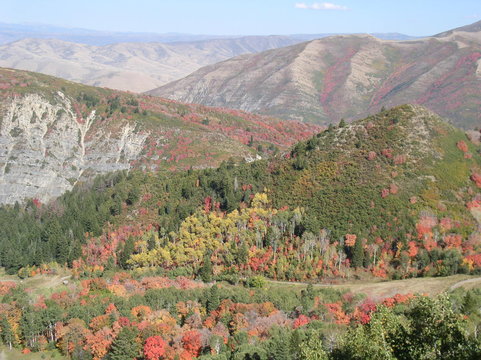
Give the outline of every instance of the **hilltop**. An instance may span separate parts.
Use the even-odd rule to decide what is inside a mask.
[[[285,124],[280,120],[231,110],[210,108],[198,105],[187,105],[174,101],[86,86],[40,74],[8,69],[0,69],[0,143],[2,147],[0,154],[0,203],[12,203],[28,198],[36,198],[41,201],[60,195],[71,188],[79,181],[83,181],[97,174],[134,168],[157,171],[208,167],[215,166],[232,157],[249,161],[272,154],[276,151],[285,149],[297,141],[311,135],[319,128],[300,124]]]
[[[390,107],[407,103],[420,104],[448,119],[461,128],[473,128],[481,123],[481,116],[478,110],[481,103],[480,53],[481,33],[475,23],[468,31],[453,31],[434,37],[398,42],[380,40],[368,35],[353,35],[335,36],[251,55],[244,55],[202,68],[184,78],[163,86],[148,93],[182,101],[241,109],[248,111],[321,124],[336,123],[342,118],[352,120],[377,112],[383,107]]]

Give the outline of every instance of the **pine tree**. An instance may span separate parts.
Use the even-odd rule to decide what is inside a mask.
[[[149,251],[154,250],[156,247],[156,242],[155,235],[153,235],[148,239],[147,243],[147,247]]]
[[[10,350],[12,349],[12,345],[14,340],[14,336],[12,328],[5,315],[4,315],[0,318],[1,338],[2,340],[5,345],[8,345]]]
[[[362,241],[359,237],[356,241],[353,249],[352,262],[353,267],[358,268],[362,267],[363,266],[364,254],[364,250],[362,246]]]
[[[202,281],[207,283],[212,281],[212,269],[211,256],[209,252],[205,254],[203,264],[199,272],[200,278],[201,276]]]
[[[208,294],[207,297],[207,301],[206,308],[208,313],[218,308],[220,304],[219,290],[217,286],[218,285],[213,285],[210,289]]]
[[[134,327],[124,327],[120,332],[117,337],[114,341],[112,345],[109,357],[108,356],[109,360],[131,360],[141,356],[141,346],[136,340],[139,333],[138,329]]]
[[[130,258],[130,256],[134,253],[135,247],[134,241],[132,237],[129,237],[125,243],[123,248],[121,252],[120,251],[119,262],[119,266],[124,269],[128,268],[128,263],[127,263]]]

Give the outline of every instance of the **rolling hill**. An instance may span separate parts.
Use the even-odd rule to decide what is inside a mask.
[[[329,37],[257,54],[244,55],[202,68],[187,77],[163,86],[148,93],[187,102],[241,109],[252,112],[274,115],[282,118],[301,120],[323,124],[336,123],[342,118],[353,120],[376,112],[383,108],[408,103],[420,104],[447,118],[460,127],[473,128],[481,123],[480,107],[481,103],[481,73],[480,58],[481,32],[477,23],[467,27],[458,29],[433,37],[400,42],[385,41],[366,35],[350,35]]]
[[[29,38],[6,44],[0,46],[0,66],[38,72],[90,85],[137,92],[144,92],[185,76],[203,66],[221,61],[242,54],[260,52],[269,49],[290,45],[301,41],[289,37],[275,36],[254,36],[234,39],[214,39],[192,42],[182,42],[166,44],[158,42],[143,43],[139,42],[110,44],[102,46],[98,46],[75,43],[56,39],[41,39]]]
[[[133,168],[156,170],[168,170],[211,167],[231,157],[248,161],[267,156],[278,150],[285,149],[297,141],[311,135],[319,127],[284,122],[276,119],[253,115],[238,111],[209,108],[199,105],[185,105],[174,101],[87,86],[44,75],[11,69],[0,69],[0,203],[13,203],[28,198],[38,198],[41,202],[70,190],[79,180],[84,180],[96,174]]]

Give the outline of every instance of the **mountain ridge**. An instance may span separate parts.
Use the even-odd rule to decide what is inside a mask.
[[[443,37],[433,37],[399,42],[380,40],[368,35],[355,35],[330,37],[250,55],[245,55],[202,68],[184,78],[163,86],[147,93],[180,100],[214,106],[223,106],[272,115],[283,118],[309,121],[324,124],[337,122],[342,118],[350,120],[363,117],[387,107],[408,103],[421,104],[450,119],[459,126],[473,129],[481,120],[478,109],[481,102],[481,68],[479,47],[481,43],[481,32],[467,33],[456,33]]]

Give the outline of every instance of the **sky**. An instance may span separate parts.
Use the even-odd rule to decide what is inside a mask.
[[[328,2],[318,1],[286,0],[0,0],[0,22],[17,24],[34,23],[109,31],[166,33],[171,32],[196,34],[225,35],[312,34],[327,33],[356,33],[397,32],[415,36],[431,35],[481,20],[481,0],[334,0]]]

